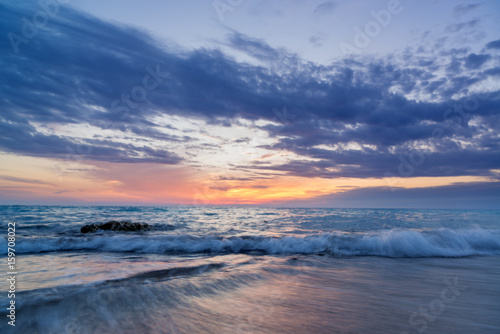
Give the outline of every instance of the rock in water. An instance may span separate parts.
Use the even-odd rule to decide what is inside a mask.
[[[99,228],[98,225],[94,224],[88,224],[90,225],[85,225],[81,227],[81,232],[84,233],[94,232],[98,231]]]
[[[90,224],[82,226],[80,231],[83,233],[95,232],[99,230],[124,231],[149,231],[153,229],[149,224],[145,223],[133,223],[129,221],[120,221],[122,222],[114,221],[108,221],[107,223],[95,224]]]

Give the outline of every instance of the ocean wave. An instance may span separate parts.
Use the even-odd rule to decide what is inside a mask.
[[[150,282],[155,281],[160,281],[171,278],[179,276],[186,276],[197,275],[216,270],[224,267],[224,263],[211,263],[197,266],[179,267],[143,272],[125,278],[110,280],[106,282],[135,282],[137,281],[142,282],[146,280]]]
[[[193,304],[193,298],[199,297],[210,298],[254,283],[260,275],[237,272],[226,272],[222,275],[207,277],[199,276],[225,267],[225,263],[210,263],[206,264],[142,272],[128,277],[82,284],[67,285],[16,292],[16,319],[30,319],[30,321],[19,321],[13,331],[6,321],[0,324],[0,333],[39,333],[38,328],[43,328],[45,333],[77,332],[92,333],[141,333],[146,332],[163,333],[177,333],[174,327],[170,327],[171,321],[170,310],[180,307],[186,308]],[[0,316],[5,318],[8,313],[9,300],[6,295],[0,297]]]
[[[283,237],[255,236],[228,237],[179,235],[161,236],[131,235],[97,235],[81,237],[45,237],[19,238],[16,242],[16,254],[22,254],[61,251],[85,251],[187,254],[192,253],[241,253],[258,252],[266,254],[314,254],[325,253],[340,256],[425,257],[459,257],[477,255],[489,255],[500,254],[500,232],[483,229],[463,229],[457,230],[442,228],[428,231],[421,231],[396,229],[373,232],[368,234],[344,233],[329,233],[298,237],[287,236]],[[3,237],[0,242],[0,248],[5,255],[7,248],[7,240]]]

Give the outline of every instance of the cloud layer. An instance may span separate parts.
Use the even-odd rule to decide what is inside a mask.
[[[253,64],[240,62],[216,49],[186,50],[174,45],[165,45],[141,30],[102,21],[67,7],[62,7],[42,25],[34,28],[22,18],[32,21],[33,15],[41,10],[36,2],[0,4],[0,30],[10,36],[1,44],[0,75],[0,150],[16,154],[64,159],[73,154],[84,155],[86,160],[116,162],[177,164],[188,163],[179,151],[179,143],[201,148],[204,144],[193,138],[189,132],[157,123],[156,119],[166,115],[192,118],[230,127],[239,119],[268,121],[257,128],[266,131],[275,142],[257,145],[271,153],[282,152],[294,153],[292,158],[280,163],[255,161],[243,167],[307,177],[336,177],[379,178],[387,176],[448,176],[469,175],[492,176],[500,166],[500,143],[498,131],[500,127],[499,40],[487,41],[481,53],[474,53],[466,48],[427,47],[423,44],[382,57],[352,56],[323,65],[304,61],[296,55],[236,32],[228,33],[227,45],[255,60]],[[57,132],[58,126],[75,125],[101,129],[93,137]],[[474,22],[468,22],[446,29],[449,34],[475,28]],[[325,2],[317,8],[318,13],[334,9],[334,2]],[[474,10],[473,6],[456,7],[456,16]],[[104,133],[110,130],[123,133],[122,140]]]

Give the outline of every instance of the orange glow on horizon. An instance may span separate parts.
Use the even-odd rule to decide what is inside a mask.
[[[239,177],[220,178],[221,173],[208,172],[188,166],[149,164],[136,164],[80,161],[67,166],[63,173],[54,168],[54,160],[10,155],[2,155],[0,162],[7,160],[9,168],[0,173],[0,189],[3,193],[2,200],[34,201],[39,200],[66,203],[117,203],[145,205],[265,205],[278,202],[313,199],[323,196],[348,191],[355,188],[384,187],[418,188],[448,185],[459,182],[488,182],[488,178],[471,176],[457,177],[437,177],[370,179],[340,178],[333,179],[319,178],[309,178],[276,174],[253,177],[242,172],[238,172]]]

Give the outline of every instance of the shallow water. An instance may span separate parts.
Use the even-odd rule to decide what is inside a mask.
[[[16,221],[17,284],[16,289],[16,331],[4,321],[0,322],[0,332],[34,333],[500,333],[500,244],[499,211],[421,210],[373,210],[221,208],[23,207],[0,207],[2,222],[1,232],[6,235],[6,222]],[[135,233],[100,232],[93,234],[81,234],[78,229],[82,224],[104,222],[113,218],[152,223],[156,231]],[[9,302],[5,293],[0,298],[3,307]],[[3,279],[0,286],[5,292],[8,286]],[[163,229],[172,224],[174,229]]]

